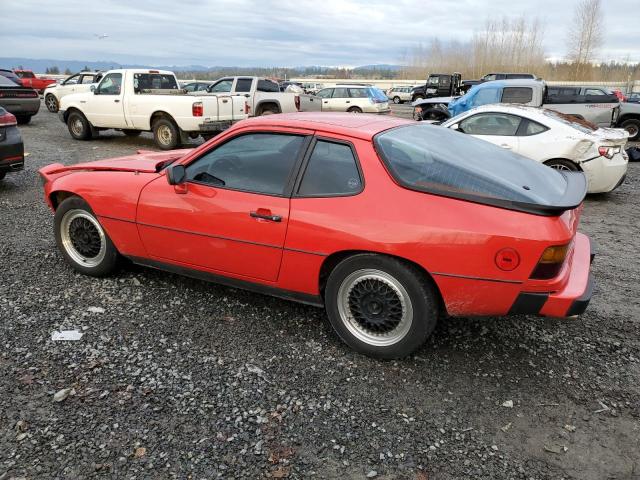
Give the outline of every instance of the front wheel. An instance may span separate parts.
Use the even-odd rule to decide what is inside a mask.
[[[163,150],[169,150],[177,148],[180,143],[180,131],[177,125],[171,120],[165,117],[161,117],[154,122],[152,128],[155,142],[158,147]]]
[[[55,235],[57,245],[69,265],[79,272],[91,276],[100,277],[108,275],[116,269],[119,261],[119,253],[102,227],[88,204],[79,197],[69,197],[60,204],[55,213]]]
[[[622,122],[621,127],[625,129],[629,134],[629,141],[636,141],[640,139],[640,119],[629,119]]]
[[[52,94],[47,94],[45,98],[45,104],[49,112],[56,113],[57,113],[59,109],[59,105],[57,100],[55,96]]]
[[[397,96],[396,95],[393,99],[393,103],[395,104],[399,104],[401,103],[401,99]]]
[[[560,159],[554,159],[546,162],[545,161],[545,165],[558,170],[563,171],[580,171],[576,164],[568,160]]]
[[[73,138],[79,140],[89,140],[92,136],[91,127],[87,119],[81,112],[77,111],[73,111],[68,115],[67,122],[68,130]]]
[[[373,357],[385,359],[400,358],[410,354],[423,344],[432,332],[438,320],[438,302],[433,288],[424,274],[415,267],[395,258],[373,254],[359,254],[347,258],[335,267],[329,276],[325,292],[325,305],[330,322],[342,340],[354,350]]]

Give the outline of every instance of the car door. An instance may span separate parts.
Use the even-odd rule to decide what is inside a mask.
[[[329,102],[333,93],[334,88],[326,88],[321,90],[315,95],[318,97],[322,99],[322,111],[330,111],[330,106]]]
[[[137,221],[141,239],[150,256],[160,261],[176,262],[184,266],[265,281],[277,281],[289,218],[290,192],[303,153],[310,139],[310,132],[289,129],[285,131],[259,131],[239,134],[214,146],[186,166],[186,182],[176,186],[169,185],[164,176],[148,184],[141,192],[137,213]]]
[[[510,114],[494,112],[486,112],[472,115],[462,120],[458,125],[458,130],[464,133],[489,142],[508,150],[519,153],[519,143],[517,135],[518,129],[521,121],[521,117]]]
[[[119,72],[113,72],[104,76],[102,80],[95,89],[93,95],[89,95],[86,106],[84,111],[85,115],[92,124],[99,127],[116,128],[126,128],[127,126],[125,119],[123,104],[123,74]]]
[[[62,83],[56,87],[58,95],[58,99],[70,94],[76,93],[76,86],[82,77],[79,73],[68,78]]]
[[[329,111],[340,112],[345,112],[351,105],[351,99],[349,96],[347,88],[337,87],[339,88],[334,88],[333,93],[330,99],[328,99]]]
[[[523,117],[517,131],[518,141],[518,153],[526,157],[542,162],[559,155],[564,155],[560,151],[565,148],[565,144],[554,137],[552,131],[546,126],[533,120]]]

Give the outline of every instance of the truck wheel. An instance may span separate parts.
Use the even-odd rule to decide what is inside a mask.
[[[277,114],[279,113],[272,107],[266,107],[265,109],[261,111],[260,116]]]
[[[419,100],[423,100],[425,97],[422,95],[417,95],[413,97],[412,102],[414,102]]]
[[[393,103],[395,104],[399,104],[401,103],[401,99],[397,96],[396,95],[393,99]]]
[[[178,126],[170,119],[165,117],[161,117],[154,121],[152,128],[155,142],[158,147],[163,150],[169,150],[177,148],[180,143],[180,132]]]
[[[56,98],[53,94],[47,94],[45,98],[45,104],[49,112],[56,113],[58,112],[59,108],[58,102]]]
[[[131,137],[135,137],[139,136],[142,132],[139,130],[132,130],[128,129],[126,130],[122,130],[122,131],[126,136]]]
[[[101,277],[108,275],[117,268],[120,255],[111,240],[102,227],[88,204],[76,195],[64,200],[56,210],[54,219],[56,244],[67,262],[77,271],[86,275]]]
[[[640,138],[640,119],[629,119],[621,122],[621,127],[625,129],[629,134],[629,141],[635,141]]]
[[[17,124],[21,125],[25,125],[29,123],[31,119],[31,115],[16,115],[16,118]]]
[[[324,296],[327,314],[333,327],[341,339],[353,349],[363,354],[378,358],[389,359],[405,357],[422,345],[432,332],[438,320],[439,312],[437,295],[426,277],[415,267],[392,257],[366,253],[351,256],[339,263],[331,272],[328,278]]]
[[[578,166],[574,163],[568,160],[560,159],[553,159],[546,162],[545,161],[545,165],[558,170],[565,171],[579,171]]]
[[[67,123],[68,129],[71,135],[74,139],[81,140],[88,140],[92,138],[92,133],[90,125],[87,119],[81,112],[77,111],[72,111],[69,115],[67,119]]]

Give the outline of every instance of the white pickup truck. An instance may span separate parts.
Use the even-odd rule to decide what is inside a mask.
[[[312,95],[289,92],[281,92],[277,83],[262,77],[240,76],[226,77],[216,80],[205,92],[212,95],[227,95],[232,94],[243,95],[247,100],[250,116],[257,116],[281,113],[290,113],[304,111],[322,111],[322,100]],[[196,93],[202,95],[204,91]]]
[[[116,129],[129,136],[137,136],[143,131],[152,131],[156,145],[163,150],[172,149],[201,134],[206,138],[227,128],[234,122],[246,118],[248,113],[246,98],[240,95],[193,96],[179,88],[175,75],[169,71],[138,69],[123,69],[107,71],[97,86],[92,85],[90,91],[66,96],[61,99],[58,114],[61,120],[66,123],[72,138],[86,140],[98,134],[99,130]]]

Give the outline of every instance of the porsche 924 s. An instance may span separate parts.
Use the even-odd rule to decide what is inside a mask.
[[[562,317],[583,313],[592,295],[593,283],[590,274],[592,250],[589,238],[577,231],[587,184],[581,172],[558,171],[475,138],[440,127],[393,118],[366,115],[298,113],[245,120],[196,149],[164,152],[139,151],[136,155],[67,166],[52,164],[41,169],[46,201],[55,213],[55,238],[64,258],[78,272],[99,277],[113,273],[122,258],[147,266],[325,307],[332,326],[344,342],[359,352],[381,358],[404,357],[424,343],[441,316],[496,316],[522,314]]]

